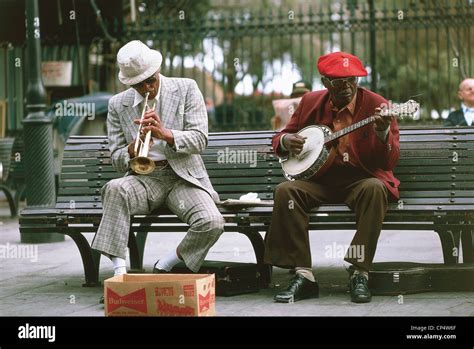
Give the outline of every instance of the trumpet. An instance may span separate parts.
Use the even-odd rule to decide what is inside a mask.
[[[155,164],[153,160],[148,157],[148,154],[150,146],[151,135],[151,131],[148,131],[146,135],[144,140],[141,139],[141,134],[143,125],[140,122],[139,128],[134,147],[134,151],[135,157],[131,161],[130,165],[133,171],[138,174],[144,175],[153,172],[155,168]],[[145,113],[148,107],[148,100],[149,92],[147,92],[145,96],[144,106],[141,115],[140,121],[143,121]],[[155,103],[152,108],[155,109]]]

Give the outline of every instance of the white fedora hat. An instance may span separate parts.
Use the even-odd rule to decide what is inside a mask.
[[[148,78],[158,71],[162,63],[162,56],[159,51],[153,50],[139,40],[133,40],[121,47],[117,54],[117,62],[120,70],[118,76],[119,80],[126,85],[134,85]]]

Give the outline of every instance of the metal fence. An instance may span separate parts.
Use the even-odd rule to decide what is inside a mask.
[[[139,7],[135,22],[125,15],[124,35],[114,45],[104,37],[95,38],[90,45],[81,45],[79,55],[71,45],[63,47],[46,40],[43,49],[43,60],[73,60],[73,85],[93,86],[115,92],[125,88],[118,82],[114,56],[120,46],[130,39],[140,39],[163,53],[164,59],[162,71],[167,76],[188,77],[196,80],[205,97],[210,119],[210,130],[254,130],[270,128],[270,120],[274,114],[272,100],[289,97],[293,83],[301,79],[311,82],[314,90],[322,88],[316,62],[320,55],[337,50],[347,51],[361,57],[370,75],[359,82],[391,100],[399,102],[414,96],[422,105],[421,119],[403,123],[432,124],[441,122],[450,109],[459,108],[457,90],[462,77],[473,77],[474,0],[427,0],[423,1],[387,0],[307,1],[304,7],[292,8],[271,8],[255,12],[250,10],[228,11],[208,11],[207,15],[193,16],[192,11],[183,10],[165,18],[145,4],[156,1],[144,0]],[[25,79],[24,48],[1,45],[0,50],[0,117],[6,116],[7,133],[20,129],[24,113],[23,98],[26,87]]]
[[[136,22],[126,24],[124,41],[138,38],[162,52],[165,59],[162,71],[165,75],[190,77],[196,79],[207,101],[212,130],[264,129],[269,127],[273,111],[270,101],[289,96],[293,82],[302,79],[312,82],[314,90],[322,88],[316,66],[317,57],[329,52],[340,50],[351,52],[362,59],[369,71],[369,76],[359,82],[391,100],[403,101],[414,95],[422,104],[421,120],[416,123],[440,123],[450,109],[460,107],[456,94],[461,78],[473,75],[473,2],[468,0],[448,1],[365,1],[350,0],[321,5],[320,1],[314,1],[315,6],[302,9],[273,9],[256,13],[249,11],[210,13],[204,18],[193,18],[185,12],[172,18],[162,18],[152,11],[140,12]]]

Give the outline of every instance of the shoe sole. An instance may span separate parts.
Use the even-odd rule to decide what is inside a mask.
[[[371,302],[371,297],[367,298],[355,299],[351,298],[351,301],[354,303],[367,303]]]
[[[274,302],[279,303],[293,303],[302,300],[310,299],[319,298],[319,294],[317,295],[313,295],[306,297],[295,299],[291,299],[291,298],[287,300],[286,299],[282,299],[274,298]]]
[[[172,272],[170,271],[166,271],[157,269],[153,269],[152,274],[169,274]]]

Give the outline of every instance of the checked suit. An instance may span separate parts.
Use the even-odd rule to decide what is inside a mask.
[[[157,112],[164,127],[170,129],[174,137],[174,146],[166,145],[164,151],[168,165],[163,168],[158,168],[149,175],[132,175],[130,169],[130,157],[128,151],[128,146],[136,136],[139,126],[132,122],[140,116],[143,104],[133,106],[135,91],[131,88],[112,97],[109,103],[107,126],[112,165],[118,172],[125,173],[124,177],[109,181],[102,189],[103,217],[91,247],[106,255],[125,258],[130,227],[130,216],[149,213],[164,204],[184,222],[190,225],[188,232],[177,248],[187,267],[193,271],[198,271],[209,250],[223,232],[224,220],[216,206],[220,199],[212,186],[200,155],[207,146],[208,136],[208,119],[204,101],[195,80],[180,78],[170,78],[160,75],[161,90],[158,97]]]

